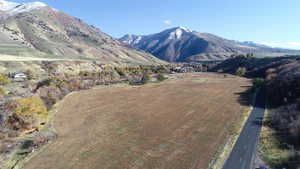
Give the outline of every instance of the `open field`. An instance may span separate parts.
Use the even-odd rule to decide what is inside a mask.
[[[250,83],[247,79],[208,73],[196,73],[194,74],[186,74],[172,75],[171,80],[161,83],[133,87],[124,85],[112,87],[104,87],[75,93],[65,98],[58,108],[53,124],[58,134],[58,138],[43,151],[31,159],[23,168],[28,169],[143,169],[205,169],[221,144],[223,144],[232,124],[238,120],[247,105],[241,105],[241,95]]]

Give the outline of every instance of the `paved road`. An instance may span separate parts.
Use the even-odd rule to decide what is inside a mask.
[[[253,163],[254,163],[255,154],[259,137],[261,130],[263,115],[264,117],[265,106],[264,97],[265,99],[264,92],[262,91],[260,92],[259,92],[257,96],[256,101],[254,108],[239,137],[230,155],[223,168],[224,169],[254,169]]]

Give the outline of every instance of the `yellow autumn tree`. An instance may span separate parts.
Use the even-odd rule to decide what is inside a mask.
[[[4,89],[0,87],[0,96],[4,96],[6,92],[5,91]]]
[[[5,85],[10,83],[10,81],[8,77],[4,75],[0,75],[0,85]]]
[[[247,71],[248,70],[244,67],[239,67],[236,71],[236,75],[238,76],[242,76],[241,77],[245,75]]]
[[[36,127],[42,122],[46,120],[48,113],[47,109],[42,99],[36,96],[31,96],[33,97],[18,99],[15,103],[15,108],[14,113],[22,120],[26,123],[32,125],[30,126]]]

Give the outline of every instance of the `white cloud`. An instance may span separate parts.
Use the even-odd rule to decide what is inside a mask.
[[[300,50],[300,42],[263,42],[259,43],[261,44],[273,47],[277,47],[291,49],[295,49]]]
[[[172,21],[170,20],[166,20],[165,19],[164,24],[171,25],[172,23]]]

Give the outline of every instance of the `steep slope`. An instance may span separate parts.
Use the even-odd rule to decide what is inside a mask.
[[[288,54],[295,54],[300,53],[300,51],[296,51],[273,48],[253,43],[247,42],[244,43],[226,39],[207,33],[201,33],[194,31],[188,29],[183,27],[177,27],[175,28],[169,29],[159,33],[150,35],[143,36],[131,35],[126,35],[119,40],[138,49],[140,49],[149,52],[161,59],[172,62],[191,61],[216,60],[223,60],[228,58],[234,55],[250,53],[254,53],[258,56],[280,56]]]
[[[274,69],[281,66],[281,65],[288,64],[294,62],[295,62],[300,59],[300,57],[298,56],[282,57],[273,57],[259,58],[251,57],[239,56],[237,57],[228,59],[222,62],[214,67],[210,69],[210,71],[217,72],[222,72],[226,73],[235,74],[237,70],[237,69],[241,67],[246,68],[247,72],[246,71],[246,76],[251,77],[261,77],[266,78],[268,69]]]
[[[97,60],[106,63],[127,63],[142,64],[163,63],[158,59],[147,53],[138,51],[128,47],[92,26],[85,23],[81,20],[71,16],[38,2],[18,4],[1,0],[0,3],[0,9],[9,17],[4,17],[0,22],[0,54],[7,55],[16,55],[24,57],[26,56],[59,58],[64,59],[82,59]]]

